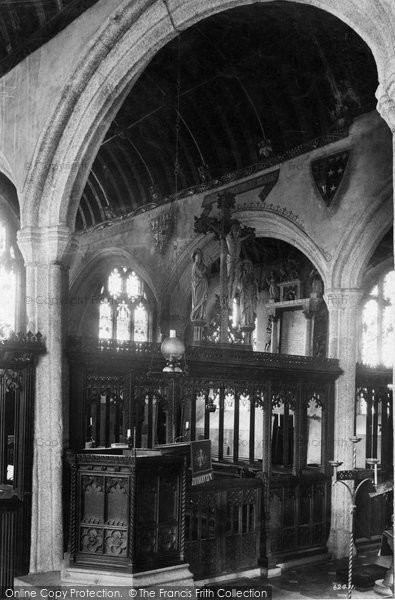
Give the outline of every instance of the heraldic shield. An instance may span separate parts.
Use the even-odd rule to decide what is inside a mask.
[[[312,161],[311,165],[313,177],[318,190],[327,207],[331,207],[336,194],[342,181],[348,162],[350,153],[349,149],[341,152],[334,154]]]

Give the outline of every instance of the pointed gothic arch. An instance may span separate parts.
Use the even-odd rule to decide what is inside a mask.
[[[41,136],[35,158],[31,161],[24,189],[24,203],[21,222],[23,227],[41,224],[46,225],[66,223],[72,231],[80,197],[92,163],[108,126],[134,82],[153,55],[181,30],[218,12],[235,7],[250,4],[249,0],[229,0],[224,7],[222,0],[195,2],[178,2],[172,6],[170,14],[167,4],[158,0],[153,3],[145,2],[142,7],[131,0],[122,0],[110,18],[98,31],[95,38],[73,73]],[[308,4],[332,13],[353,28],[369,46],[376,60],[380,83],[385,77],[387,48],[391,43],[389,28],[391,24],[387,18],[384,3],[378,2],[374,5],[353,1],[346,4],[340,0],[336,0],[329,9],[323,0],[297,0],[303,4]],[[67,170],[52,166],[77,163],[78,169]]]

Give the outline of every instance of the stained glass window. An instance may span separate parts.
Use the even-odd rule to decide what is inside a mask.
[[[100,303],[99,316],[99,339],[111,339],[112,335],[112,311],[111,306],[107,299],[105,299]]]
[[[117,310],[116,333],[116,339],[119,341],[126,341],[130,339],[129,322],[130,324],[130,311],[125,302],[123,301],[118,305]]]
[[[147,341],[148,337],[148,313],[145,305],[141,301],[134,310],[134,341],[142,342]]]
[[[15,330],[16,305],[17,301],[16,295],[17,285],[17,263],[14,249],[11,243],[9,229],[2,223],[0,223],[0,338],[5,338],[9,336],[10,332]]]
[[[0,269],[0,335],[3,337],[7,337],[11,331],[15,330],[15,317],[16,295],[16,274],[14,270],[9,270],[1,264]]]
[[[121,294],[122,290],[122,279],[118,269],[114,269],[111,273],[108,280],[108,290],[110,295],[114,298],[116,298]]]
[[[105,283],[101,288],[101,301],[99,313],[99,339],[115,339],[119,342],[133,341],[138,342],[144,342],[149,341],[150,335],[151,309],[148,301],[144,283],[135,272],[125,267],[112,269]]]
[[[379,282],[372,288],[369,295],[362,308],[361,360],[365,364],[371,366],[376,366],[381,365],[389,368],[393,366],[394,345],[393,300],[395,293],[395,271],[390,271],[380,278]]]
[[[127,294],[129,298],[134,299],[142,295],[141,290],[141,282],[140,280],[134,272],[133,272],[128,275],[126,282],[126,288]]]

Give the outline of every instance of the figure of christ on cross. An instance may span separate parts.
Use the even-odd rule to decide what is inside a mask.
[[[252,235],[249,233],[242,237],[240,233],[240,224],[238,221],[234,221],[229,232],[226,236],[227,253],[226,258],[228,285],[228,298],[229,308],[232,309],[233,301],[237,294],[238,289],[240,285],[242,273],[241,246],[242,242]]]
[[[244,228],[242,233],[240,223],[231,218],[231,211],[235,205],[235,197],[230,192],[223,192],[218,195],[217,207],[219,211],[219,216],[209,216],[213,206],[206,206],[201,216],[195,218],[195,232],[204,234],[213,233],[220,242],[221,246],[220,263],[220,300],[221,314],[220,337],[221,343],[228,343],[228,330],[229,310],[233,304],[233,300],[236,296],[241,277],[241,256],[242,242],[248,238],[254,238],[254,230],[250,228]]]

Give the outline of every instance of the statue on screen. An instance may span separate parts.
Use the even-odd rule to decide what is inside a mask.
[[[249,260],[244,260],[242,264],[242,271],[240,283],[241,290],[240,295],[240,305],[241,321],[240,323],[241,327],[254,327],[255,325],[256,314],[258,294],[258,284],[253,269],[253,263]]]
[[[273,271],[270,271],[270,276],[266,277],[266,282],[268,287],[269,293],[269,301],[274,302],[277,298],[277,286],[275,276]]]
[[[192,309],[190,317],[192,322],[201,322],[206,320],[206,312],[208,292],[208,269],[204,262],[201,249],[196,249],[192,255],[192,259],[193,263],[192,268]]]

